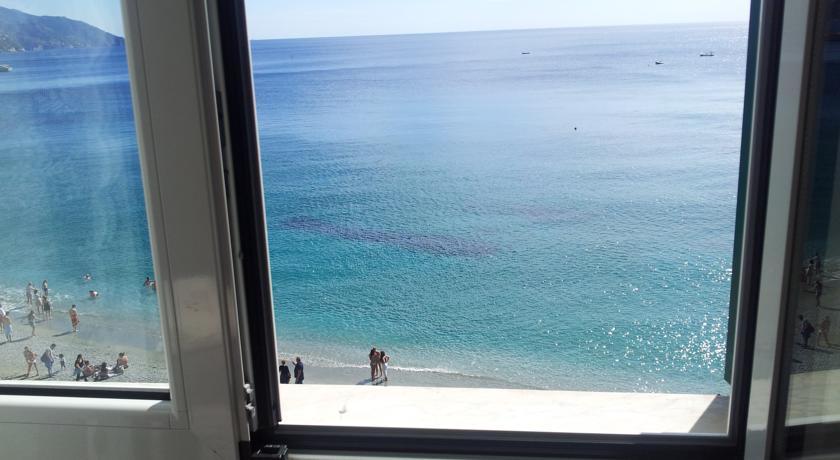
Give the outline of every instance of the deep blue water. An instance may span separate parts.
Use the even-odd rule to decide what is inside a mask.
[[[746,25],[694,25],[261,41],[252,43],[279,347],[283,353],[301,353],[312,365],[361,366],[371,344],[389,350],[395,366],[491,377],[536,387],[640,391],[729,392],[722,378],[727,319],[745,65]],[[48,279],[59,310],[79,302],[84,316],[132,318],[140,328],[126,328],[124,339],[159,346],[157,302],[141,282],[152,270],[125,58],[121,50],[66,50],[1,56],[16,69],[0,76],[0,188],[0,302],[19,304],[26,282]],[[98,301],[84,300],[90,286],[103,293]],[[90,285],[80,281],[86,271],[95,275]],[[715,58],[698,57],[713,49]]]
[[[493,377],[545,388],[728,392],[723,373],[744,82],[746,25],[696,25],[256,41],[252,47],[280,350],[305,353],[313,363],[339,366],[362,365],[372,344],[391,352],[397,366]],[[698,57],[707,49],[716,52],[713,58]]]

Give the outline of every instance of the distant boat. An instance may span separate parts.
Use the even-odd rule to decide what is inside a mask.
[[[524,51],[520,53],[523,55],[529,55],[532,53],[529,51]]]
[[[12,66],[7,64],[0,64],[0,72],[9,72],[12,70]]]
[[[659,60],[655,61],[655,65],[661,65],[664,63],[661,61],[657,61]]]
[[[711,51],[709,51],[700,54],[700,57],[713,57],[714,55],[715,54]]]

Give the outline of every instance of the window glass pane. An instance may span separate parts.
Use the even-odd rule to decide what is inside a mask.
[[[127,383],[168,381],[163,351],[159,311],[154,279],[119,2],[84,3],[74,2],[10,2],[21,9],[0,8],[0,128],[3,134],[0,146],[0,229],[0,302],[3,308],[5,329],[0,345],[0,379],[61,381],[104,380]]]
[[[561,431],[724,432],[730,387],[724,377],[741,138],[749,3],[665,2],[402,2],[397,6],[374,2],[306,4],[249,0],[248,6],[280,360],[284,359],[295,381],[293,359],[302,358],[306,384],[347,385],[327,391],[281,387],[284,422],[307,423],[514,429]],[[526,416],[543,407],[562,415],[564,409],[593,416],[564,419],[567,423]],[[633,414],[625,424],[603,425],[604,415],[620,406]],[[385,414],[354,418],[368,402],[382,406]],[[375,347],[391,358],[385,367],[371,351]],[[446,410],[452,417],[434,416],[435,410]],[[375,393],[384,385],[401,390]],[[662,416],[661,407],[680,407]]]
[[[806,147],[803,171],[803,198],[801,202],[797,265],[792,275],[793,287],[789,309],[792,313],[788,319],[790,368],[787,405],[788,451],[798,458],[801,453],[829,448],[836,455],[840,450],[836,437],[840,415],[840,400],[837,396],[837,389],[840,384],[840,336],[837,331],[840,324],[840,200],[840,163],[836,160],[840,145],[840,87],[837,83],[840,74],[840,1],[823,2],[816,28],[815,46],[816,50],[810,91],[814,111],[807,129],[810,135]]]

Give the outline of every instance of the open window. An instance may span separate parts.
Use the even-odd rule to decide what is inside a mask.
[[[614,455],[629,445],[646,455],[688,455],[702,445],[704,454],[734,455],[743,450],[761,257],[783,9],[773,2],[751,2],[741,23],[400,35],[398,28],[435,12],[408,7],[399,23],[348,20],[348,24],[380,26],[386,35],[256,40],[245,29],[247,10],[254,5],[260,18],[282,13],[297,33],[328,36],[321,28],[342,12],[297,6],[288,11],[246,2],[220,2],[211,17],[218,21],[218,48],[233,199],[250,364],[246,378],[256,390],[255,438],[296,447],[440,452]],[[305,366],[304,385],[287,384],[282,359],[294,382],[297,356]],[[372,347],[391,356],[388,382]],[[323,15],[321,24],[302,20]]]

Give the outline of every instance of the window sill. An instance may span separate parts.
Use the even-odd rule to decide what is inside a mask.
[[[0,424],[7,423],[16,424],[63,425],[101,427],[117,427],[163,429],[174,429],[172,402],[163,400],[62,397],[0,395]]]
[[[715,395],[593,392],[499,389],[404,387],[380,387],[345,385],[282,385],[280,389],[283,425],[474,430],[632,435],[645,434],[706,434],[725,435],[727,428],[729,397]]]

